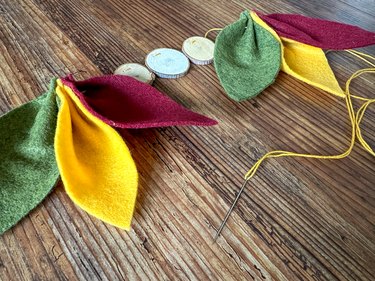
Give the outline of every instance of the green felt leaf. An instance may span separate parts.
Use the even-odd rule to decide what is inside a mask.
[[[242,101],[256,96],[267,87],[274,82],[279,71],[281,63],[281,45],[271,33],[253,21],[248,11],[244,11],[241,15],[239,20],[225,27],[219,34],[215,42],[214,61],[216,71],[222,85],[229,96],[236,101]]]
[[[34,100],[19,107],[0,117],[0,235],[15,224],[26,215],[41,202],[54,186],[58,179],[59,173],[55,160],[54,145],[54,140],[58,110],[56,100],[56,95],[54,91],[56,86],[56,79],[53,79],[48,92]]]

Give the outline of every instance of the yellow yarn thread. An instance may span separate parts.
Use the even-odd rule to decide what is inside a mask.
[[[321,159],[342,159],[350,154],[354,146],[356,137],[364,148],[371,154],[375,157],[375,154],[373,150],[363,138],[361,133],[360,124],[363,118],[365,112],[369,105],[375,102],[375,99],[370,99],[352,95],[350,93],[350,85],[352,80],[360,76],[365,73],[375,73],[375,68],[366,68],[357,71],[347,80],[345,90],[345,100],[348,111],[349,118],[352,128],[351,139],[349,147],[346,151],[338,155],[328,155],[330,156],[321,155],[305,154],[286,151],[278,150],[269,152],[259,159],[246,174],[244,178],[247,181],[251,179],[255,174],[263,161],[269,158],[288,157],[299,157]],[[369,55],[356,51],[352,50],[348,50],[349,53],[358,57],[373,66],[375,65],[363,57],[366,57],[375,60],[375,58]],[[352,97],[359,100],[366,101],[355,114],[352,102]]]
[[[211,29],[206,32],[204,37],[207,38],[208,34],[213,31],[220,31],[224,29],[222,28],[213,28]]]
[[[365,102],[359,109],[356,114],[356,134],[357,138],[361,144],[371,155],[375,156],[375,152],[374,151],[363,138],[362,135],[360,128],[360,124],[362,120],[366,110],[367,110],[368,106],[375,102],[375,99],[364,98],[362,97],[352,95],[352,98],[353,97],[360,100],[365,101]],[[347,50],[347,52],[348,52],[364,61],[374,67],[375,67],[375,64],[371,62],[364,58],[365,57],[375,61],[375,58],[370,55],[353,50]],[[375,68],[370,68],[368,72],[370,72],[375,73]]]
[[[364,58],[365,57],[375,60],[375,58],[370,55],[354,50],[345,50],[349,53],[364,61],[373,67],[375,67],[375,64],[371,62]]]

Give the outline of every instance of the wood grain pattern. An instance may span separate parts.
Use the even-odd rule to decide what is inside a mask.
[[[33,211],[16,226],[0,237],[0,280],[375,280],[375,160],[357,144],[350,157],[342,160],[282,159],[266,161],[252,181],[216,244],[212,241],[215,231],[238,190],[243,175],[260,156],[273,149],[284,149],[301,152],[333,154],[343,151],[348,146],[350,129],[343,101],[281,73],[275,83],[255,99],[241,103],[230,100],[222,90],[212,66],[192,66],[188,76],[175,80],[157,79],[154,86],[188,108],[217,119],[221,124],[210,128],[186,127],[122,131],[140,172],[140,185],[132,231],[125,232],[105,224],[77,208],[66,195],[61,184]],[[44,92],[51,77],[72,73],[79,79],[112,72],[121,64],[128,62],[143,63],[147,53],[156,48],[169,47],[180,49],[185,38],[203,34],[212,27],[221,27],[235,20],[243,9],[256,9],[266,12],[297,13],[349,23],[374,31],[375,22],[373,1],[250,1],[237,0],[229,1],[166,1],[34,0],[12,1],[0,0],[0,115]],[[342,86],[353,71],[366,66],[342,52],[331,52],[327,55]],[[352,93],[368,97],[374,94],[374,77],[369,75],[353,83]],[[375,147],[375,134],[371,122],[375,117],[375,108],[370,108],[363,123],[363,134],[371,146]],[[375,55],[375,48],[364,49]]]

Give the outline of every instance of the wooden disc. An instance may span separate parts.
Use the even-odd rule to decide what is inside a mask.
[[[142,82],[147,83],[151,85],[153,82],[155,78],[155,74],[150,71],[144,66],[140,64],[136,63],[127,63],[120,66],[115,70],[114,74],[130,76]]]
[[[197,36],[193,36],[185,40],[182,46],[182,50],[185,55],[189,58],[192,63],[200,65],[205,65],[209,64],[213,61],[214,55],[214,51],[215,43],[212,41],[204,37]]]
[[[181,52],[177,50],[173,49],[165,48],[159,48],[161,49],[156,49],[147,55],[145,63],[148,68],[155,73],[158,77],[163,78],[178,78],[184,76],[188,72],[190,65],[189,59]]]

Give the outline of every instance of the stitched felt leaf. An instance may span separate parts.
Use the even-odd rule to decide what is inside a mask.
[[[110,75],[106,76],[96,77],[81,81],[74,81],[73,77],[69,76],[62,80],[63,83],[71,88],[88,110],[94,115],[109,125],[120,128],[145,128],[184,125],[211,126],[218,123],[214,120],[188,110],[157,90],[157,89],[147,84],[130,77],[122,75]]]
[[[135,164],[128,149],[121,136],[111,127],[90,113],[83,105],[70,88],[58,80],[56,92],[61,102],[57,123],[55,142],[56,159],[67,194],[77,205],[90,214],[106,222],[118,227],[129,230],[134,208],[137,192],[138,176]]]
[[[256,12],[260,17],[282,37],[288,38],[303,43],[325,49],[332,49],[339,50],[357,48],[363,47],[375,44],[375,33],[359,28],[359,27],[332,21],[325,20],[292,14],[271,14],[267,15]]]
[[[53,78],[48,92],[34,100],[23,105],[11,111],[0,118],[0,234],[7,230],[16,223],[38,205],[52,189],[57,181],[59,175],[55,159],[54,150],[54,139],[56,124],[57,113],[56,96],[54,91],[56,82]]]
[[[252,12],[251,13],[253,20],[266,29],[282,44],[282,70],[300,80],[333,94],[343,97],[346,95],[340,87],[322,49],[301,43],[287,38],[279,37],[276,32],[271,29],[256,13]]]
[[[224,28],[219,34],[215,42],[214,61],[216,71],[222,85],[229,96],[236,101],[242,101],[254,97],[274,82],[280,68],[281,62],[281,51],[280,44],[270,32],[258,24],[254,22],[247,11],[241,14],[240,19]]]

